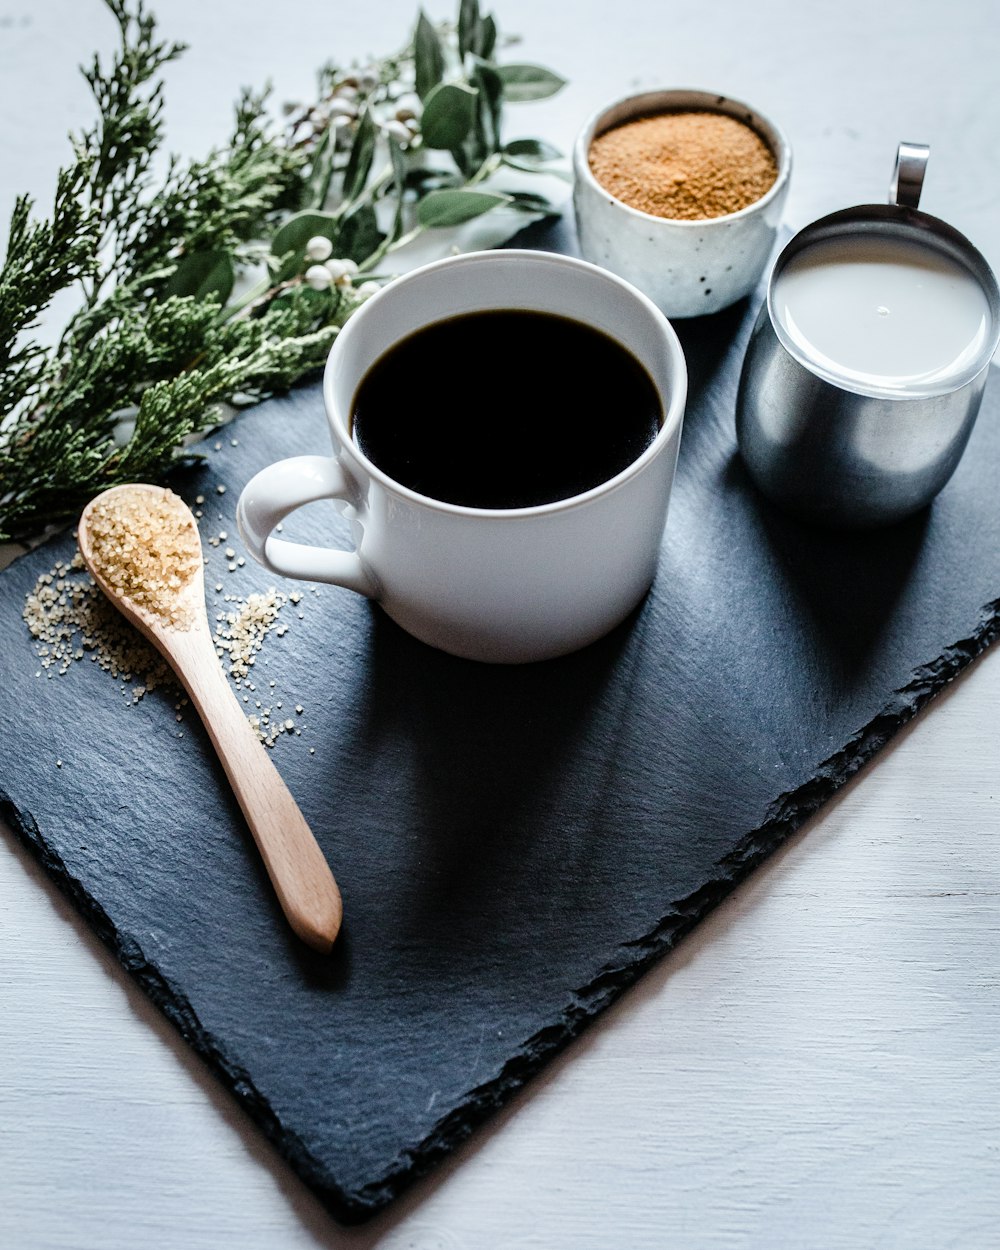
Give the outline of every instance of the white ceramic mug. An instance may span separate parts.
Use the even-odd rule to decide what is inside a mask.
[[[468,254],[439,261],[398,278],[359,308],[334,342],[325,372],[324,395],[335,455],[301,456],[279,462],[259,472],[242,491],[237,510],[238,528],[249,551],[262,564],[281,576],[342,585],[378,601],[391,618],[417,638],[455,655],[483,661],[515,663],[553,658],[593,642],[623,620],[647,591],[655,572],[678,450],[686,393],[686,367],[677,336],[661,312],[629,283],[586,262],[551,253],[509,250]],[[370,367],[399,340],[432,323],[469,312],[521,308],[585,321],[622,344],[645,366],[661,397],[664,420],[656,437],[639,458],[615,476],[582,494],[537,506],[505,510],[460,506],[426,497],[393,480],[359,450],[350,433],[352,403],[358,385]],[[354,524],[356,550],[346,551],[291,543],[272,534],[278,523],[297,507],[322,499],[340,500]],[[566,360],[556,368],[585,368],[584,361]]]

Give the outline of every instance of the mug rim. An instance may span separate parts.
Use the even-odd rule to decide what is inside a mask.
[[[558,253],[529,249],[497,249],[465,253],[429,262],[395,278],[356,310],[332,344],[324,370],[323,393],[326,414],[337,449],[336,455],[354,463],[389,492],[435,512],[510,521],[561,513],[587,505],[617,490],[641,473],[670,443],[682,422],[687,396],[687,369],[684,354],[672,324],[653,302],[629,282],[591,262]],[[483,264],[517,263],[524,260],[588,273],[615,287],[645,310],[659,329],[670,365],[671,393],[661,395],[664,419],[655,437],[638,457],[618,473],[584,492],[546,503],[510,509],[493,509],[452,503],[418,492],[397,481],[371,460],[352,439],[347,421],[334,400],[333,365],[342,343],[362,333],[366,319],[377,315],[381,303],[400,287],[420,282],[430,272]],[[473,309],[469,312],[505,311],[511,305],[499,303]],[[410,335],[448,317],[431,315],[423,325],[412,328]],[[384,355],[383,351],[371,362],[354,384],[352,398],[365,374]],[[618,335],[600,330],[626,350],[633,351]],[[580,323],[598,330],[591,321],[576,317]]]
[[[796,232],[776,257],[768,277],[765,303],[769,323],[780,345],[800,366],[825,383],[847,393],[874,399],[887,399],[899,402],[916,401],[953,394],[977,379],[990,365],[1000,342],[1000,291],[995,274],[984,256],[966,236],[945,221],[921,210],[895,204],[868,203],[838,210],[815,220]],[[978,281],[988,302],[992,324],[987,342],[975,362],[949,381],[917,391],[885,386],[846,377],[810,358],[788,333],[776,309],[774,296],[776,281],[792,259],[813,244],[844,234],[875,232],[866,228],[881,224],[900,228],[892,230],[894,237],[909,237],[948,255],[941,243],[950,244],[971,276]]]

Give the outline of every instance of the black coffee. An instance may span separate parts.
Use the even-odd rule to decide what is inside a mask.
[[[363,453],[395,481],[436,500],[489,509],[510,509],[542,504],[574,496],[610,479],[638,458],[655,438],[664,418],[654,381],[635,357],[612,338],[575,320],[537,312],[506,310],[472,313],[432,324],[401,340],[374,363],[359,383],[352,405],[352,437]]]

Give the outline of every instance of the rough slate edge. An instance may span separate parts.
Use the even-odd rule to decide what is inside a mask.
[[[67,869],[61,857],[47,844],[30,812],[18,809],[9,795],[0,787],[0,813],[91,928],[196,1053],[333,1216],[347,1225],[370,1219],[454,1150],[646,971],[675,945],[889,741],[928,701],[1000,636],[1000,598],[983,606],[973,631],[912,672],[909,680],[868,724],[821,764],[811,780],[774,800],[763,823],[748,834],[717,864],[717,876],[677,902],[646,935],[632,941],[630,959],[603,967],[589,983],[574,991],[560,1016],[525,1042],[494,1079],[475,1088],[418,1145],[402,1152],[386,1175],[354,1192],[346,1193],[296,1135],[282,1124],[245,1070],[230,1061],[201,1023],[187,998],[145,956],[137,941],[118,928],[99,903]],[[572,234],[563,228],[553,231],[525,230],[516,243],[562,251],[575,251]]]

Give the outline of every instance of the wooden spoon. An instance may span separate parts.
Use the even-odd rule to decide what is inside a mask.
[[[200,541],[194,516],[182,501],[170,491],[150,485],[127,485],[110,489],[95,498],[81,514],[77,541],[84,560],[96,583],[115,607],[157,648],[181,680],[207,730],[252,833],[283,910],[294,932],[313,949],[328,953],[338,933],[342,918],[342,902],[335,879],[304,817],[250,725],[219,663],[207,618]],[[113,584],[94,531],[100,506],[112,502],[126,491],[140,501],[147,494],[151,504],[168,506],[177,516],[185,549],[189,541],[197,547],[198,570],[177,588],[162,593],[153,608],[135,600],[144,594]]]

